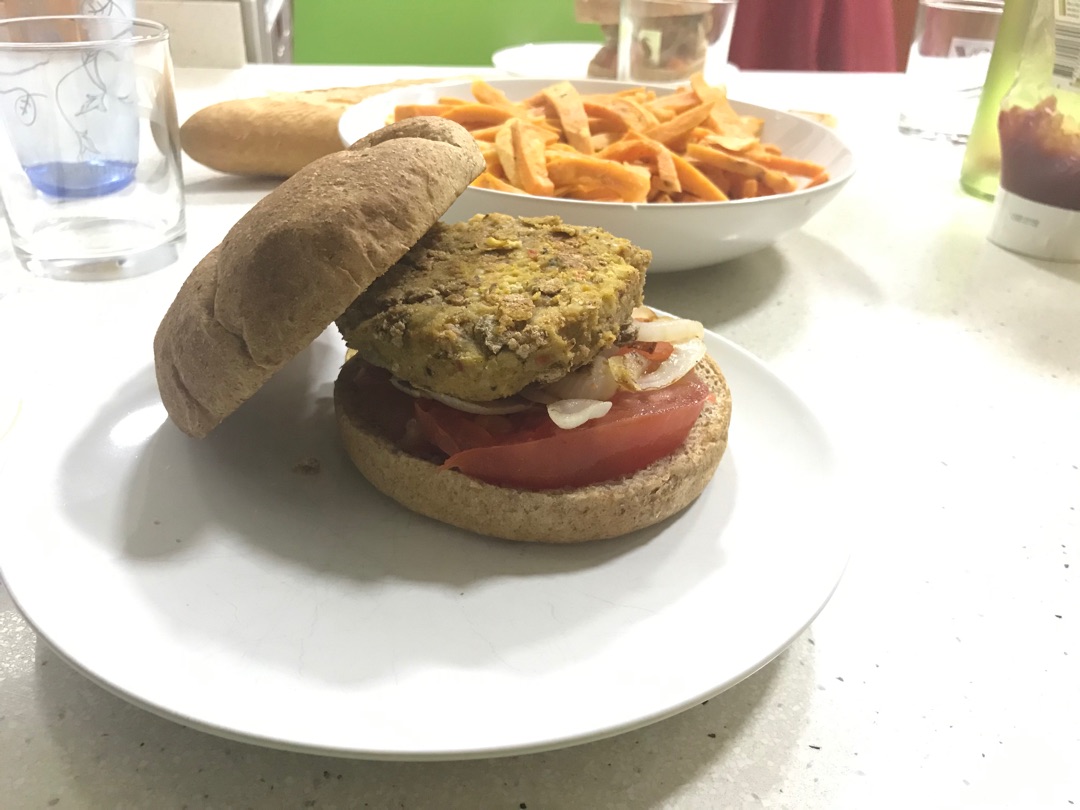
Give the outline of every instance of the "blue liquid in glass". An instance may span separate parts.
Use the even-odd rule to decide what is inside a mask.
[[[135,175],[136,163],[111,160],[91,160],[76,162],[47,162],[24,167],[27,175],[34,186],[46,195],[63,199],[84,198],[106,195],[122,189],[131,183]]]

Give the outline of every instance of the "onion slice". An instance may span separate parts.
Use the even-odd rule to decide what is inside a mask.
[[[557,381],[547,384],[544,388],[545,394],[553,395],[557,399],[608,400],[618,391],[618,384],[604,357],[598,357],[589,364],[568,374]]]
[[[391,376],[391,382],[394,387],[412,397],[432,399],[462,412],[478,415],[503,415],[520,412],[533,407],[533,403],[516,396],[484,402],[474,402],[420,388],[398,378]]]
[[[549,417],[556,426],[562,429],[570,429],[575,428],[592,419],[600,418],[608,413],[612,406],[612,402],[587,399],[563,399],[548,405],[547,410]]]
[[[658,342],[663,341],[675,344],[694,339],[702,339],[704,335],[704,328],[702,323],[688,319],[672,318],[657,318],[653,320],[635,323],[637,328],[636,339],[640,342]]]
[[[646,365],[642,358],[634,353],[617,356],[609,359],[608,363],[619,385],[630,390],[638,391],[664,388],[679,380],[695,367],[706,354],[706,347],[702,339],[693,339],[674,344],[672,354],[666,359],[652,372],[645,372]]]

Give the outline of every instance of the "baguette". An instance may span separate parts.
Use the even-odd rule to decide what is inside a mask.
[[[273,93],[260,97],[224,101],[196,111],[180,128],[180,139],[183,150],[194,160],[217,171],[239,175],[289,177],[311,162],[343,148],[338,132],[338,120],[347,108],[370,97],[399,87],[431,81],[422,78],[368,86],[336,88],[284,93]]]

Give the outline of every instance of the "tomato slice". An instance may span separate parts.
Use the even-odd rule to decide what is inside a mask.
[[[711,392],[693,371],[666,389],[638,392],[621,391],[614,396],[609,414],[567,431],[553,424],[542,407],[504,416],[469,415],[433,400],[411,398],[391,385],[388,374],[381,369],[359,364],[352,380],[363,392],[357,403],[364,416],[410,453],[437,461],[445,458],[443,465],[491,484],[533,490],[583,486],[632,474],[681,447]],[[412,438],[408,425],[414,418],[420,435]]]
[[[580,486],[615,479],[637,471],[677,449],[683,443],[711,391],[693,372],[665,389],[640,392],[620,391],[613,399],[609,414],[571,430],[560,429],[550,421],[543,409],[500,417],[474,417],[432,400],[415,400],[414,409],[422,434],[449,456],[444,465],[486,482],[502,486],[536,490]],[[502,429],[490,430],[491,419],[497,419]]]
[[[415,400],[415,416],[425,438],[449,456],[473,448],[491,445],[497,442],[496,437],[477,416],[461,412],[444,405],[439,406],[447,412],[439,414],[439,418],[435,418],[425,405],[431,404],[440,405],[432,400]]]

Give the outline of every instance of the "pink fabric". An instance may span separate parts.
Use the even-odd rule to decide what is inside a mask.
[[[781,70],[800,70],[893,71],[897,69],[893,27],[892,0],[739,0],[729,60],[744,69]]]

